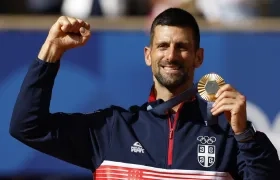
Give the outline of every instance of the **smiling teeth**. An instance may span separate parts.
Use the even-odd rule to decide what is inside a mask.
[[[176,67],[164,67],[165,70],[178,70],[180,68]]]

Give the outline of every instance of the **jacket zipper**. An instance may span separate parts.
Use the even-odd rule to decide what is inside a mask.
[[[173,118],[173,117],[172,113],[169,114],[168,123],[169,130],[168,145],[168,157],[167,155],[168,166],[171,166],[173,162],[173,157],[174,141],[174,135],[177,124],[178,119],[179,115],[179,112],[182,107],[182,103],[176,113],[172,124],[171,118]]]
[[[169,133],[168,148],[168,166],[171,166],[172,165],[173,157],[174,139],[174,126],[177,124],[175,124],[176,119],[175,118],[173,123],[172,124],[171,119],[173,117],[169,117],[168,121],[169,129]]]

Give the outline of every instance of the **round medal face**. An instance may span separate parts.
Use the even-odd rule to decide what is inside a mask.
[[[225,85],[225,82],[223,78],[217,74],[213,73],[210,73],[205,75],[199,80],[198,85],[198,92],[203,99],[207,101],[214,102],[216,99],[215,95],[221,86]]]

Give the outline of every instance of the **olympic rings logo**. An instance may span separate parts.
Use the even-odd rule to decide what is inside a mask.
[[[197,139],[201,144],[214,144],[212,143],[216,142],[216,138],[212,136],[213,137],[203,136],[198,136]]]

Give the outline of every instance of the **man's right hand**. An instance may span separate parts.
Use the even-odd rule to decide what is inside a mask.
[[[65,16],[61,16],[52,26],[50,30],[47,38],[39,53],[38,58],[44,61],[49,62],[54,62],[59,61],[64,52],[72,48],[78,47],[83,45],[87,42],[90,37],[90,25],[86,22],[82,20],[70,17]]]

